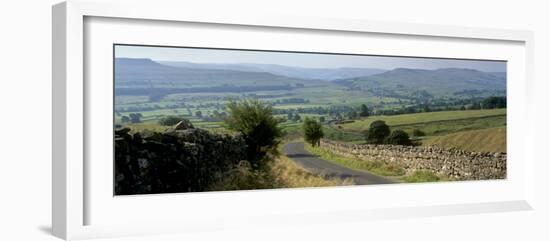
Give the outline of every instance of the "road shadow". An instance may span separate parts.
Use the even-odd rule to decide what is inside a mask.
[[[292,158],[314,158],[319,157],[318,155],[310,154],[286,154],[287,157]]]

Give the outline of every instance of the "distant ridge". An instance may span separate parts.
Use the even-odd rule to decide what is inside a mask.
[[[385,90],[394,92],[399,91],[405,92],[408,90],[424,90],[433,95],[451,95],[456,92],[465,90],[496,91],[502,91],[506,90],[506,77],[505,73],[488,73],[472,69],[456,68],[444,68],[432,70],[422,69],[398,68],[386,72],[370,76],[346,79],[338,80],[337,83],[353,88],[370,89]]]
[[[388,70],[373,68],[311,68],[297,67],[273,64],[263,64],[245,63],[233,64],[211,63],[176,62],[170,61],[159,61],[159,63],[170,66],[203,69],[218,69],[253,72],[267,72],[272,74],[284,76],[292,78],[309,79],[315,79],[329,81],[340,79],[357,77],[368,76],[385,72]]]
[[[154,87],[166,87],[177,88],[199,86],[197,87],[229,85],[238,86],[267,85],[277,85],[316,84],[316,81],[306,80],[277,75],[266,72],[252,72],[222,69],[194,68],[190,66],[186,67],[178,67],[162,64],[146,58],[115,58],[115,87],[147,88]]]

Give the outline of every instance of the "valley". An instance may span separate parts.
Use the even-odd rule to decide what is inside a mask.
[[[295,67],[277,64],[219,63],[205,63],[178,61],[157,61],[147,58],[116,58],[114,76],[114,121],[120,146],[132,145],[121,140],[122,135],[126,139],[147,143],[144,147],[151,148],[161,142],[169,148],[171,137],[195,149],[195,142],[200,140],[204,146],[219,145],[203,139],[210,134],[215,139],[246,137],[244,133],[235,130],[236,122],[229,124],[228,119],[235,118],[235,106],[245,105],[250,116],[239,116],[245,122],[267,114],[280,130],[280,136],[270,147],[274,154],[263,154],[267,167],[256,167],[248,155],[245,166],[238,160],[226,160],[232,164],[217,163],[220,167],[196,167],[210,169],[217,177],[203,180],[207,185],[186,184],[195,191],[317,186],[377,184],[391,183],[465,180],[485,178],[502,178],[502,158],[506,152],[506,73],[454,67],[428,69],[400,68],[323,68]],[[305,129],[312,121],[319,124],[320,141],[309,143]],[[381,123],[387,130],[382,139],[373,138],[374,128]],[[450,157],[458,160],[451,165],[457,172],[442,169]],[[484,168],[474,171],[465,163],[474,161]],[[133,158],[143,152],[134,153],[135,149],[128,149],[124,158]],[[216,158],[225,159],[221,153],[212,155],[210,162],[216,163]],[[254,108],[267,108],[269,113],[256,113]],[[247,109],[246,104],[258,105],[252,109]],[[361,155],[349,154],[362,149]],[[178,126],[189,121],[181,131]],[[248,141],[239,148],[250,147]],[[241,150],[235,157],[246,155]],[[158,153],[154,148],[146,152]],[[189,172],[182,166],[181,173]],[[184,148],[181,152],[193,152]]]

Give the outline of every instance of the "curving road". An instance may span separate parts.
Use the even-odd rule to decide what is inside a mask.
[[[341,179],[352,178],[355,183],[359,185],[376,184],[382,184],[397,183],[390,179],[370,173],[371,172],[354,170],[322,159],[304,149],[304,142],[293,142],[291,143],[287,143],[283,148],[284,154],[311,172],[318,175],[323,174],[329,177],[336,177]]]

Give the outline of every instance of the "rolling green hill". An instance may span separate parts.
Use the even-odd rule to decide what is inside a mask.
[[[350,123],[340,125],[343,129],[363,131],[369,128],[370,123],[377,120],[383,120],[390,126],[401,126],[425,123],[431,123],[441,121],[455,121],[476,118],[499,117],[505,117],[506,113],[506,109],[487,109],[485,110],[476,110],[454,111],[427,112],[423,113],[408,114],[387,116],[373,116]]]
[[[395,96],[415,98],[421,97],[428,98],[435,96],[453,96],[461,92],[475,91],[477,95],[501,95],[506,88],[506,76],[498,73],[488,73],[470,69],[449,68],[432,70],[416,69],[398,68],[384,73],[364,77],[339,80],[338,83],[354,88],[358,88],[370,91],[376,95],[385,96]]]
[[[328,125],[325,129],[326,137],[334,140],[347,142],[360,143],[364,142],[364,136],[362,132],[368,129],[372,122],[378,120],[383,120],[389,125],[391,130],[403,130],[413,137],[413,130],[421,130],[427,136],[422,139],[429,139],[433,137],[441,136],[468,131],[502,127],[506,126],[506,109],[490,109],[486,110],[452,111],[431,112],[388,116],[371,116],[367,118],[344,124]],[[474,143],[471,145],[478,145]]]
[[[177,67],[164,65],[148,59],[120,58],[115,58],[115,88],[188,88],[197,87],[228,86],[273,86],[294,85],[299,84],[310,85],[323,84],[323,81],[307,80],[286,77],[265,72],[253,72],[219,69],[190,68],[186,67]]]

